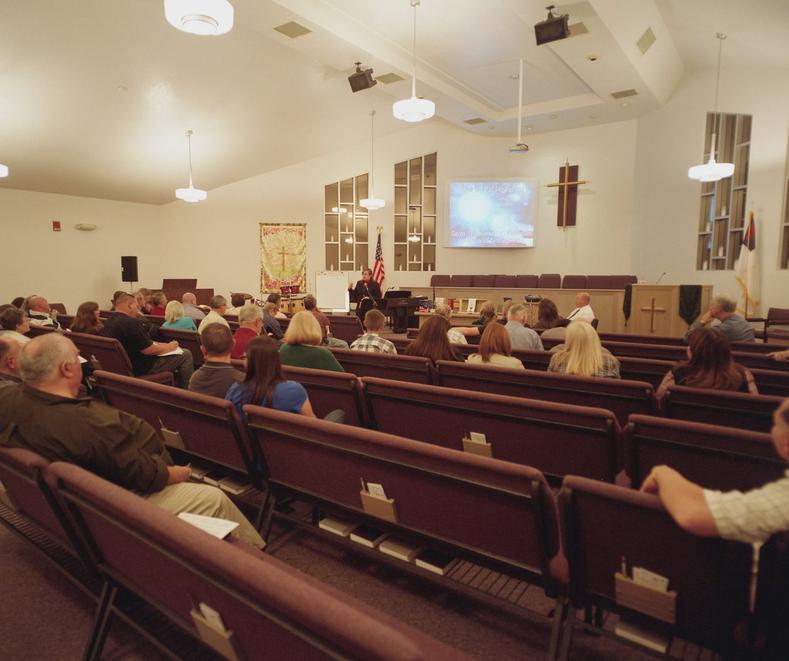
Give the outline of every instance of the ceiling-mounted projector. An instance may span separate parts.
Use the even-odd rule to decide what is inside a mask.
[[[555,16],[552,12],[556,5],[550,5],[545,8],[548,10],[548,17],[534,26],[537,46],[558,40],[564,39],[570,36],[569,21],[569,14]]]
[[[348,80],[353,93],[371,88],[378,83],[373,77],[373,68],[363,69],[361,67],[361,62],[356,62],[356,71],[349,76]]]

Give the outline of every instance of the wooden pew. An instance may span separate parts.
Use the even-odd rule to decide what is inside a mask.
[[[67,504],[76,526],[91,550],[91,559],[107,580],[85,657],[99,659],[115,613],[123,613],[126,591],[147,602],[195,641],[191,650],[173,649],[169,631],[148,638],[174,658],[204,658],[206,648],[216,650],[216,658],[237,659],[380,659],[390,661],[402,659],[429,660],[466,659],[465,655],[365,604],[293,569],[270,555],[240,549],[236,544],[218,540],[149,502],[74,465],[57,462],[48,467],[49,478],[59,497]],[[201,614],[203,604],[217,613],[221,628]]]
[[[675,636],[721,653],[732,653],[734,631],[748,614],[752,550],[751,545],[691,535],[680,528],[662,507],[658,497],[580,477],[570,476],[565,479],[559,497],[564,545],[568,556],[570,579],[569,608],[562,615],[564,629],[558,657],[566,660],[571,649],[574,629],[590,626],[576,617],[576,609],[595,606],[657,629],[668,637]],[[657,603],[625,578],[616,578],[624,562],[629,572],[632,567],[642,567],[669,579],[669,591],[676,593],[675,609],[659,608],[650,611],[646,603]],[[662,616],[674,621],[667,623],[657,618]],[[604,635],[611,635],[611,631],[599,630]],[[635,593],[632,601],[624,596]]]
[[[270,515],[278,498],[289,495],[313,504],[318,510],[372,523],[378,528],[450,551],[453,555],[540,585],[550,584],[549,562],[558,552],[553,494],[542,473],[534,468],[463,453],[396,436],[253,406],[245,406],[249,428],[257,434],[270,498]],[[382,485],[390,502],[363,505],[359,479]],[[415,573],[427,579],[442,579],[403,561],[391,560],[401,570]],[[464,592],[464,586],[454,581],[441,581],[445,587]],[[292,518],[293,522],[321,533],[302,518]],[[387,561],[388,556],[376,551],[371,551],[379,561]],[[479,591],[465,588],[472,595],[483,596]],[[349,541],[350,547],[361,551],[361,546]],[[336,535],[325,533],[328,539],[340,540]]]
[[[722,490],[748,490],[782,477],[786,469],[786,463],[777,456],[769,434],[689,421],[635,415],[630,417],[623,439],[626,469],[634,487],[639,487],[655,465],[666,464],[677,470],[688,479],[707,488]]]
[[[313,410],[320,419],[333,410],[340,409],[344,411],[345,417],[344,421],[346,425],[361,426],[365,425],[365,409],[361,384],[356,375],[345,372],[338,372],[289,366],[283,366],[283,372],[286,378],[300,383],[306,388]]]
[[[613,482],[619,469],[618,452],[618,425],[611,411],[478,392],[371,378],[362,378],[368,409],[369,424],[374,429],[461,451],[488,452],[491,457],[537,468],[558,484],[564,475],[573,473]],[[471,432],[485,433],[488,448],[462,441]]]
[[[133,376],[132,364],[124,348],[118,340],[113,338],[81,333],[69,333],[68,337],[74,342],[83,358],[93,363],[97,363],[100,369],[127,376]],[[148,381],[173,384],[173,376],[171,372],[153,373],[137,377]]]
[[[360,335],[364,333],[363,327],[359,319],[354,315],[327,315],[330,325],[331,333],[333,337],[346,341],[349,345]]]
[[[772,426],[772,413],[784,400],[780,397],[685,387],[681,386],[671,386],[662,401],[662,409],[666,417],[732,427],[761,432],[769,432]]]
[[[427,358],[396,355],[331,348],[332,352],[346,371],[355,374],[360,377],[369,376],[418,383],[430,384],[433,380],[432,374],[433,370],[431,361]]]
[[[162,342],[169,342],[174,340],[178,342],[179,346],[189,350],[192,354],[195,369],[199,368],[204,362],[204,357],[201,349],[200,338],[199,334],[195,331],[171,328],[160,328],[158,330],[158,340]]]
[[[518,370],[444,361],[439,361],[437,365],[438,385],[546,401],[612,410],[622,426],[630,414],[649,414],[655,410],[654,390],[650,384],[644,382],[590,377],[581,377],[530,370]]]

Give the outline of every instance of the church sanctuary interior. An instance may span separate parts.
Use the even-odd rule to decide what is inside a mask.
[[[634,660],[658,657],[696,661],[789,658],[789,213],[789,0],[579,0],[549,6],[532,0],[0,0],[0,586],[0,656],[4,659],[137,659]]]

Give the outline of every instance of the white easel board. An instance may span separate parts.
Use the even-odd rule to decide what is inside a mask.
[[[316,272],[316,279],[315,294],[319,308],[324,311],[341,312],[348,312],[350,308],[347,275],[340,271]]]

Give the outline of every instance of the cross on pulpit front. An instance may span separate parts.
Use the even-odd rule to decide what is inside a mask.
[[[571,167],[567,159],[564,164],[560,169],[559,182],[549,184],[545,187],[556,187],[560,189],[560,194],[558,198],[557,225],[565,229],[569,226],[576,226],[576,220],[577,196],[578,185],[587,184],[587,180],[578,180],[579,168],[578,164]]]
[[[651,303],[650,307],[642,307],[641,311],[650,313],[650,334],[655,334],[655,328],[654,324],[655,320],[655,313],[665,313],[666,309],[664,308],[656,307],[655,302],[655,297],[651,298]]]

